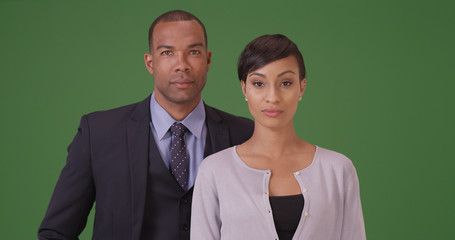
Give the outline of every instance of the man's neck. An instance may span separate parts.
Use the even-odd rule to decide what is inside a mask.
[[[193,101],[185,103],[176,103],[160,99],[155,97],[156,102],[173,118],[177,121],[181,121],[183,120],[195,109],[199,102],[201,98],[200,97]]]

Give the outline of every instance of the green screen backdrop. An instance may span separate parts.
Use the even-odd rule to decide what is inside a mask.
[[[36,239],[36,232],[43,217],[59,174],[65,163],[66,149],[76,132],[81,116],[92,111],[109,109],[139,101],[147,97],[153,89],[153,78],[145,69],[143,55],[147,50],[147,30],[154,18],[167,10],[180,9],[192,12],[205,23],[208,34],[209,48],[213,51],[212,64],[203,96],[206,103],[237,115],[250,117],[236,74],[236,61],[242,49],[250,41],[261,34],[282,33],[292,39],[302,51],[308,71],[307,88],[295,118],[295,126],[299,136],[311,143],[343,153],[352,160],[358,171],[367,235],[369,240],[392,239],[451,239],[454,235],[455,160],[451,148],[454,142],[454,81],[453,75],[455,32],[454,2],[448,1],[375,0],[369,1],[247,1],[243,0],[219,1],[99,1],[1,0],[0,5],[0,88],[1,94],[0,143],[0,225],[1,239]],[[81,238],[90,240],[93,226],[93,213]]]

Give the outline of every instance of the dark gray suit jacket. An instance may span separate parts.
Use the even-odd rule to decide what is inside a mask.
[[[149,147],[155,145],[153,138],[150,138],[150,96],[141,102],[111,110],[91,113],[83,116],[75,138],[68,148],[67,162],[61,173],[45,216],[38,231],[39,239],[76,239],[85,227],[87,218],[94,202],[96,202],[95,211],[95,220],[93,232],[93,239],[128,239],[137,240],[141,238],[149,175],[149,167],[154,168],[152,158],[161,158],[156,147]],[[207,138],[210,149],[207,153],[213,153],[244,142],[253,134],[253,122],[248,119],[234,116],[205,105],[206,115],[206,122],[208,130]],[[171,210],[168,221],[179,221],[179,216],[174,216]],[[174,236],[163,232],[156,236]],[[166,231],[170,234],[170,229],[156,229],[156,231]],[[166,239],[188,239],[181,236]],[[165,182],[162,186],[176,183]],[[176,222],[177,229],[171,231],[180,231]],[[171,174],[167,171],[159,174]],[[158,223],[162,219],[155,219]]]

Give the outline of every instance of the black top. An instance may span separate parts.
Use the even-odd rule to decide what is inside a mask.
[[[291,240],[296,230],[300,220],[304,205],[304,199],[302,193],[297,195],[283,196],[270,196],[269,198],[273,214],[273,217],[277,233],[280,240]]]

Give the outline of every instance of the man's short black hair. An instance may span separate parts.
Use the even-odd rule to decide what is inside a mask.
[[[264,35],[257,38],[250,42],[241,53],[238,62],[238,76],[240,81],[246,81],[247,75],[251,72],[256,70],[274,61],[282,59],[293,55],[297,61],[299,69],[299,79],[301,80],[305,79],[306,71],[302,55],[295,43],[282,34],[274,34],[272,35]]]
[[[165,13],[156,18],[149,28],[149,43],[150,53],[152,50],[153,36],[153,32],[156,25],[157,24],[161,22],[168,22],[183,21],[187,21],[194,20],[198,22],[202,28],[204,33],[206,48],[207,46],[207,35],[206,30],[204,25],[197,17],[190,13],[182,10],[173,10]]]

